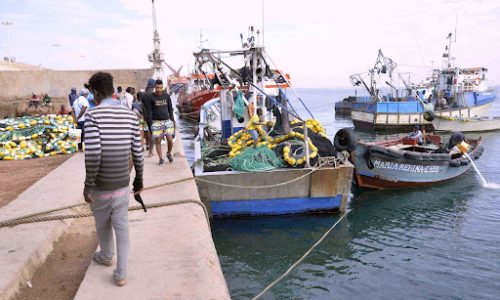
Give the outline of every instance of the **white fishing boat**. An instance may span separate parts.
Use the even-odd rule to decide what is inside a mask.
[[[375,65],[368,73],[370,80],[367,84],[362,74],[351,75],[351,82],[357,86],[362,85],[367,89],[369,96],[357,97],[351,101],[351,117],[356,128],[372,130],[408,130],[417,124],[426,129],[432,129],[432,122],[426,120],[424,114],[428,111],[433,111],[436,115],[449,118],[469,118],[488,115],[488,111],[496,98],[496,92],[489,87],[486,75],[488,70],[484,67],[466,68],[452,66],[451,51],[452,34],[448,36],[450,45],[446,46],[446,51],[443,55],[444,60],[442,69],[434,69],[432,75],[425,81],[417,85],[413,84],[396,71],[397,64],[391,59],[383,55],[380,49]],[[402,90],[398,89],[395,82],[398,78],[405,85]],[[383,87],[385,83],[390,90],[387,94],[383,94]]]
[[[449,132],[457,131],[466,132],[483,132],[500,130],[500,117],[495,117],[491,118],[487,117],[456,118],[442,117],[435,117],[432,121],[433,126],[436,131]]]

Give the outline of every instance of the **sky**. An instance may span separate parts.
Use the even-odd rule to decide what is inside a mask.
[[[500,84],[500,20],[500,0],[341,0],[246,0],[217,0],[211,1],[189,0],[155,0],[156,12],[162,50],[168,63],[175,68],[183,67],[182,73],[193,66],[193,52],[200,48],[200,31],[205,41],[202,47],[229,50],[238,49],[241,45],[239,34],[248,32],[248,26],[252,25],[261,31],[264,24],[264,44],[268,53],[280,69],[290,74],[294,86],[302,88],[310,87],[327,88],[351,87],[349,74],[366,72],[374,65],[379,49],[398,64],[398,73],[411,73],[412,81],[417,82],[429,74],[432,67],[442,67],[442,57],[448,34],[457,30],[456,43],[452,43],[452,55],[457,66],[464,67],[484,66],[489,69],[489,81],[491,85]],[[10,21],[11,54],[18,61],[55,69],[150,68],[147,56],[152,50],[151,0],[0,0],[0,21]],[[0,57],[7,56],[7,26],[0,26]]]

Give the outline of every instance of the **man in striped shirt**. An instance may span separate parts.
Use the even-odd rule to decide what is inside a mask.
[[[129,159],[132,155],[136,176],[133,184],[135,193],[143,189],[143,151],[138,121],[136,115],[113,98],[113,78],[109,73],[97,72],[89,80],[89,86],[94,95],[97,106],[88,112],[85,119],[85,142],[86,148],[85,155],[86,175],[84,191],[84,197],[86,202],[90,203],[95,220],[100,250],[94,254],[93,259],[98,264],[109,266],[113,264],[112,259],[114,255],[113,228],[116,236],[117,266],[113,273],[113,277],[117,285],[122,286],[126,283],[129,242],[128,225],[129,184],[130,180]]]

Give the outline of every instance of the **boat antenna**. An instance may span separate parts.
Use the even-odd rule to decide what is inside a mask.
[[[200,29],[199,40],[199,45],[198,47],[200,50],[203,49],[203,44],[209,40],[207,39],[203,39],[203,36],[202,29]]]
[[[265,0],[262,0],[262,46],[264,46],[264,31],[265,25],[264,27],[265,23]]]
[[[457,30],[458,16],[458,12],[456,15],[455,31],[454,41],[456,44],[457,38]]]

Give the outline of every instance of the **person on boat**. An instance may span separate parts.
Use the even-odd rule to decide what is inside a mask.
[[[423,143],[423,135],[418,124],[415,124],[412,132],[408,134],[408,137],[413,139],[416,140],[419,145],[422,145]]]
[[[426,99],[425,94],[426,94],[426,90],[422,90],[421,95],[420,93],[420,98],[425,104]]]
[[[448,108],[447,101],[444,97],[441,97],[438,102],[438,103],[437,107],[443,109]]]
[[[256,113],[249,121],[247,126],[245,128],[248,133],[252,136],[253,142],[253,149],[257,148],[257,143],[259,135],[257,129],[260,125],[261,126],[266,124],[262,123],[263,119],[263,112],[261,108],[257,108]]]
[[[152,136],[155,141],[157,153],[159,157],[159,165],[163,165],[164,163],[162,156],[161,141],[165,136],[167,140],[167,148],[168,148],[166,156],[170,163],[174,161],[171,153],[173,146],[173,136],[176,127],[174,115],[171,98],[163,89],[163,82],[161,79],[157,79],[155,83],[155,92],[151,94],[148,94],[148,100],[144,102],[146,110],[147,124],[151,130]]]

